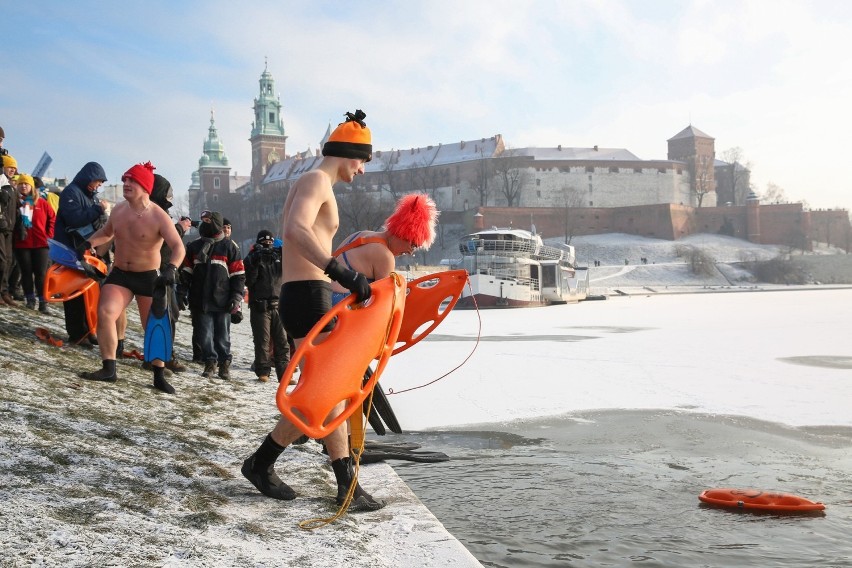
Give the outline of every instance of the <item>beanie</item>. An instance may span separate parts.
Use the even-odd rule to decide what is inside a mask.
[[[409,242],[419,248],[429,249],[435,238],[435,227],[438,215],[436,204],[428,195],[421,193],[413,193],[404,196],[398,200],[396,209],[392,215],[386,220],[385,227],[390,234],[398,238]]]
[[[153,172],[155,168],[150,161],[143,164],[137,164],[135,165],[125,172],[121,179],[123,183],[127,179],[131,179],[139,183],[146,192],[150,195],[152,194],[154,182],[154,176]]]
[[[265,229],[258,232],[256,239],[256,243],[263,244],[267,242],[271,243],[274,241],[274,237],[272,233],[268,230]]]
[[[368,162],[372,159],[371,133],[363,120],[367,115],[359,108],[354,114],[347,112],[345,122],[340,124],[331,134],[328,140],[324,145],[322,151],[322,156],[329,156],[354,159],[362,159]]]
[[[226,226],[231,226],[231,222],[226,218],[223,217],[223,227]]]
[[[201,215],[201,219],[209,218],[211,224],[215,230],[216,235],[223,230],[224,223],[222,214],[220,212],[212,211],[204,211]]]
[[[3,155],[2,159],[3,167],[13,167],[17,168],[17,161],[12,156],[8,155]]]
[[[29,184],[31,188],[36,188],[33,177],[27,174],[18,174],[15,180],[17,184],[25,183]]]
[[[172,207],[173,189],[169,181],[164,177],[158,174],[154,174],[153,189],[151,193],[151,200],[167,212]]]

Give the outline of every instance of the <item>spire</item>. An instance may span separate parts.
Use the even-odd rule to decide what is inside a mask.
[[[275,84],[273,76],[268,70],[268,60],[265,56],[264,68],[259,81],[259,96],[254,99],[254,107],[255,119],[252,128],[251,137],[262,135],[274,135],[281,136],[285,135],[281,113],[281,106],[280,97],[275,96]]]
[[[199,167],[210,166],[228,167],[228,159],[225,153],[224,145],[219,138],[215,123],[215,117],[213,108],[211,106],[210,117],[210,125],[208,129],[208,136],[203,146],[203,154],[199,161]]]

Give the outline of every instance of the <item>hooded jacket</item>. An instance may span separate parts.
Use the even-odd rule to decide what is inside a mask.
[[[80,170],[69,185],[64,188],[60,195],[59,204],[54,232],[54,239],[74,249],[83,239],[68,231],[92,224],[92,229],[97,229],[105,223],[107,218],[103,208],[95,199],[95,193],[88,190],[88,186],[92,181],[101,180],[106,181],[106,175],[102,166],[96,162],[89,162]]]
[[[244,295],[245,273],[243,261],[238,247],[229,239],[222,237],[220,231],[216,239],[200,238],[189,243],[186,247],[186,254],[179,275],[178,296],[188,297],[188,306],[194,312],[229,312],[231,302],[239,303]]]

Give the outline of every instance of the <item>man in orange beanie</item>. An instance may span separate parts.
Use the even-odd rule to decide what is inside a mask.
[[[364,121],[365,113],[358,109],[354,114],[346,112],[346,121],[338,125],[323,148],[323,159],[317,168],[302,175],[291,188],[285,201],[282,222],[283,247],[282,251],[283,273],[279,312],[286,331],[294,340],[297,348],[311,329],[331,307],[331,279],[354,294],[360,302],[367,300],[371,294],[369,282],[365,276],[338,263],[332,255],[332,242],[339,220],[333,187],[338,182],[351,183],[356,176],[363,173],[365,164],[372,158],[371,134]],[[240,472],[264,495],[277,499],[290,500],[296,497],[296,492],[280,479],[274,469],[274,463],[287,446],[302,436],[301,431],[282,417],[257,450],[244,462]],[[356,482],[349,452],[346,424],[343,424],[323,440],[325,444],[337,482],[337,504],[343,504],[351,485]],[[379,510],[385,505],[356,485],[349,510]],[[341,403],[336,409],[338,414],[346,407]],[[326,332],[334,327],[330,324]]]
[[[157,282],[174,287],[177,268],[183,260],[185,253],[184,246],[169,215],[161,208],[151,203],[150,198],[154,182],[154,166],[150,162],[133,166],[122,176],[124,201],[116,205],[105,225],[89,237],[81,248],[92,248],[115,239],[115,256],[113,266],[101,289],[98,307],[98,338],[103,366],[99,371],[80,373],[81,378],[98,381],[113,382],[117,381],[116,358],[118,342],[116,323],[135,296],[144,330],[152,302],[152,295]],[[164,379],[164,361],[156,360],[153,363],[154,387],[172,395],[175,389]],[[160,251],[164,241],[171,250],[170,264],[160,271]]]

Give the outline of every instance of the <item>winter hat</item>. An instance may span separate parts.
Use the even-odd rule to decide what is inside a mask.
[[[274,237],[272,233],[268,230],[265,229],[258,232],[256,240],[256,244],[265,244],[270,243],[270,244],[274,241]]]
[[[139,183],[146,192],[150,195],[152,194],[154,183],[154,175],[153,173],[156,168],[149,161],[144,164],[137,164],[135,165],[125,172],[121,179],[123,183],[127,179],[131,179]]]
[[[27,174],[18,174],[15,181],[19,185],[22,183],[28,183],[32,189],[36,188],[33,177]]]
[[[8,155],[3,155],[2,160],[2,164],[4,168],[7,167],[13,167],[17,168],[17,162],[12,156]]]
[[[399,198],[395,212],[386,220],[385,228],[391,235],[411,243],[418,248],[429,249],[435,238],[435,227],[438,215],[436,204],[428,195],[421,193],[412,193]]]
[[[159,174],[154,174],[153,189],[151,193],[151,200],[165,211],[168,211],[172,207],[173,189],[169,181]]]
[[[331,134],[328,140],[324,145],[322,151],[322,156],[330,156],[355,159],[362,159],[368,162],[372,159],[371,133],[363,120],[367,115],[359,108],[354,114],[347,112],[345,122],[340,124]]]
[[[223,217],[223,227],[226,226],[231,226],[231,222],[226,218]]]
[[[201,215],[201,219],[209,218],[211,224],[215,230],[216,235],[223,230],[224,223],[222,214],[220,212],[212,211],[204,211]]]

